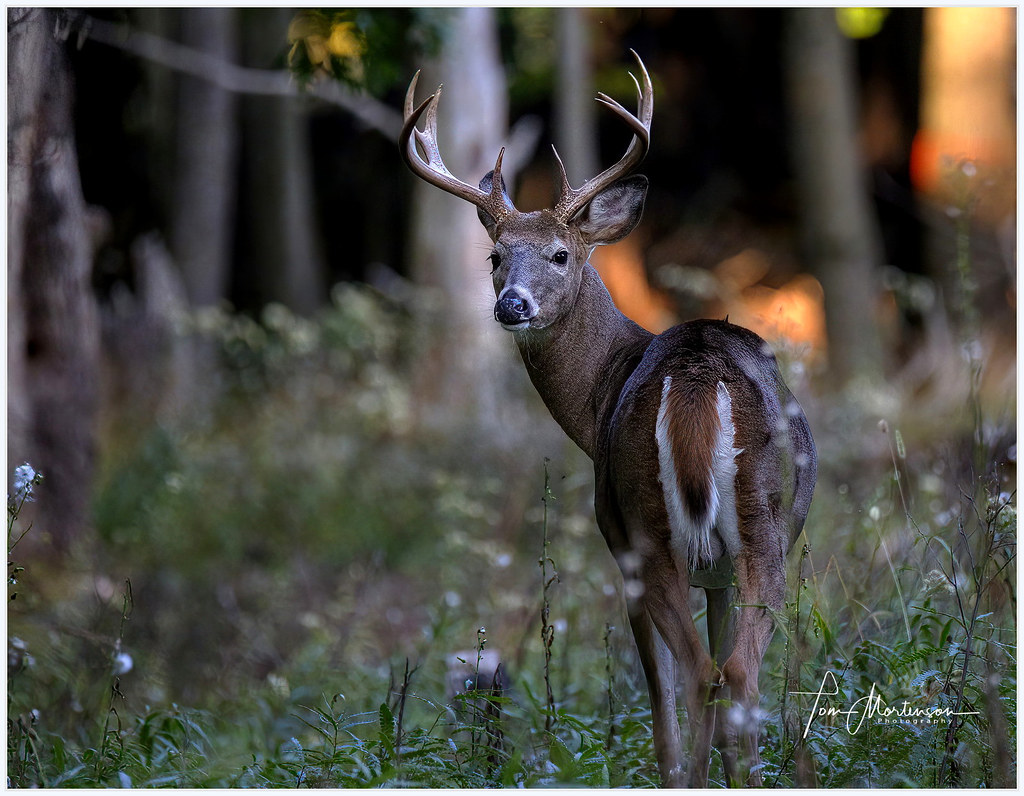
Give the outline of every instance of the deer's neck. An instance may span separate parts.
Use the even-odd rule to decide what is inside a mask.
[[[593,459],[597,433],[604,421],[604,415],[613,410],[623,386],[654,336],[624,316],[615,306],[610,295],[596,271],[586,264],[576,304],[560,321],[541,331],[516,335],[516,341],[531,379],[553,417],[572,440]]]

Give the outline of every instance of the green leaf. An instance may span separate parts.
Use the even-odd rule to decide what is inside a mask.
[[[574,778],[575,776],[577,767],[574,755],[560,739],[554,737],[549,746],[549,756],[552,763],[557,767],[564,778]]]
[[[386,702],[381,704],[379,711],[379,724],[380,730],[379,737],[382,749],[386,757],[390,758],[394,757],[395,751],[395,735],[396,729],[395,720],[392,712]]]

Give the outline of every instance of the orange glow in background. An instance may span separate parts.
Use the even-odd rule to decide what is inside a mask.
[[[979,219],[996,224],[1015,211],[1016,123],[1015,96],[1016,48],[1016,10],[1012,8],[949,7],[924,10],[920,128],[914,138],[911,166],[915,189],[943,203],[957,202],[957,181],[951,177],[965,159],[974,162],[988,190],[974,193]]]
[[[911,152],[911,173],[915,190],[940,204],[955,206],[964,200],[963,161],[971,160],[979,177],[969,184],[975,218],[987,224],[1002,224],[1015,213],[1016,121],[1015,109],[1016,13],[1014,8],[929,8],[924,11],[920,128],[914,136]],[[827,350],[823,288],[814,277],[803,273],[774,288],[762,283],[772,271],[768,256],[754,249],[748,249],[711,267],[719,298],[706,303],[703,316],[724,317],[750,328],[768,340],[783,339],[806,350],[810,360],[822,358]],[[650,285],[644,263],[644,241],[636,235],[610,247],[597,249],[592,260],[621,311],[645,328],[658,333],[679,321],[667,296]],[[892,146],[896,135],[884,114],[867,106],[861,136],[866,162],[872,162],[871,146]]]

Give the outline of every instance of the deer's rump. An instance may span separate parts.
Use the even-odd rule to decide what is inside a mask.
[[[753,332],[727,322],[702,320],[679,325],[654,338],[623,388],[607,428],[608,482],[617,485],[616,497],[625,522],[630,547],[650,548],[666,544],[679,563],[695,574],[715,570],[728,577],[729,565],[745,548],[755,553],[764,536],[749,533],[743,518],[770,514],[789,527],[785,537],[790,543],[802,527],[814,481],[814,450],[802,411],[781,380],[771,348]],[[744,495],[762,495],[768,506],[745,506]],[[657,468],[639,466],[641,462],[658,462]],[[632,529],[644,536],[635,539]]]

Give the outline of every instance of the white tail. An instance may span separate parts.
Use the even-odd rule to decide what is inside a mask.
[[[436,106],[441,90],[414,108],[415,78],[406,97],[406,119],[400,144],[405,160],[421,178],[476,205],[494,245],[490,258],[496,296],[495,319],[514,336],[531,379],[558,424],[595,462],[597,523],[627,578],[639,580],[644,589],[626,605],[651,696],[656,754],[664,786],[706,786],[712,742],[720,749],[729,781],[762,784],[758,766],[759,666],[774,629],[772,612],[782,609],[785,593],[785,557],[806,518],[816,477],[816,454],[806,417],[782,380],[769,346],[754,333],[725,321],[693,321],[654,336],[621,315],[588,259],[594,247],[624,238],[640,221],[647,189],[646,177],[628,175],[643,159],[649,145],[654,89],[639,56],[639,108],[635,116],[603,94],[598,97],[628,124],[635,135],[621,161],[574,190],[564,177],[554,209],[523,213],[516,209],[500,176],[501,158],[476,188],[458,180],[445,169],[436,144]],[[706,648],[689,611],[689,587],[705,588],[708,606],[708,644]],[[689,729],[689,766],[685,766],[676,709],[677,668],[682,674]],[[415,126],[426,113],[426,132]],[[731,698],[733,710],[721,709]]]

